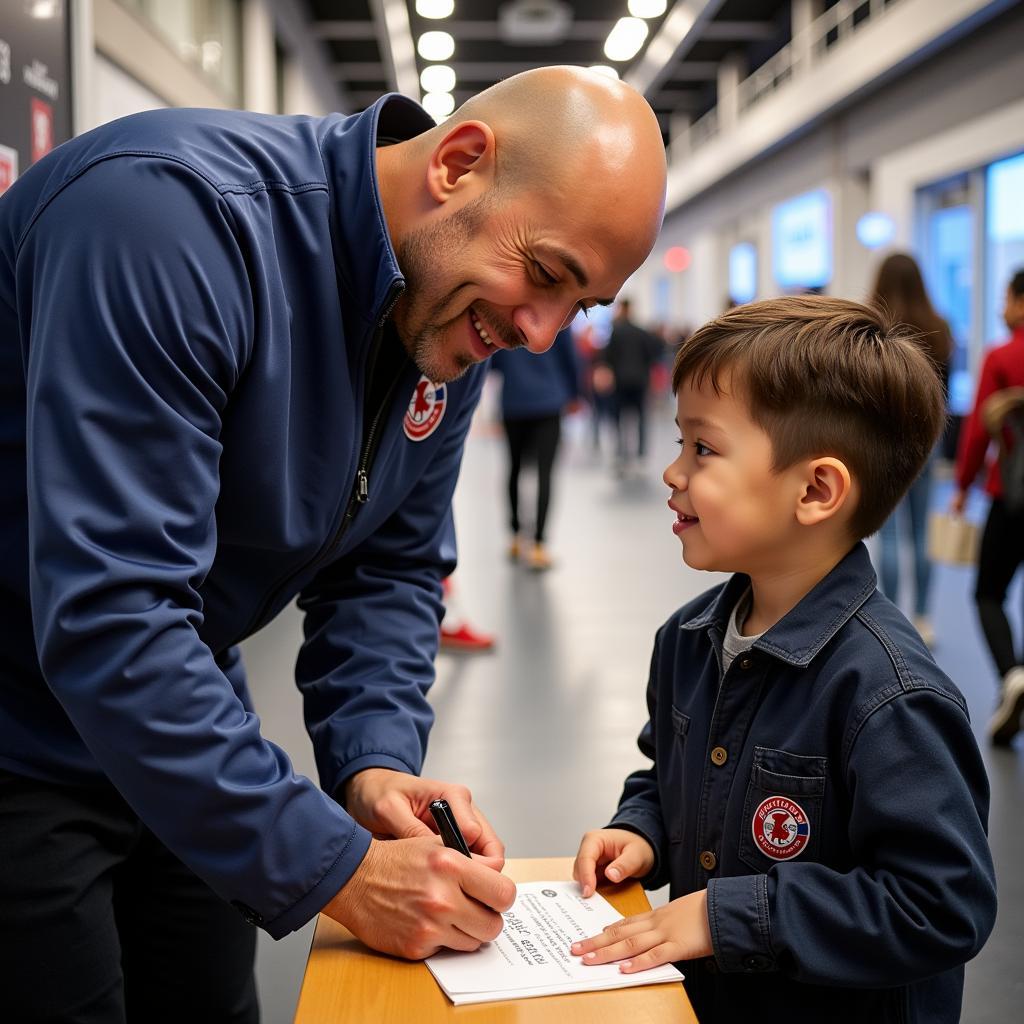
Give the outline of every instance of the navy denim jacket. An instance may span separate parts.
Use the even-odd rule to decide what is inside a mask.
[[[670,882],[672,899],[706,887],[714,958],[680,965],[701,1022],[755,1019],[769,1009],[798,1012],[803,1021],[948,1022],[959,1021],[964,963],[979,952],[993,925],[996,905],[994,871],[986,836],[989,788],[962,694],[934,663],[926,647],[896,608],[878,590],[865,546],[859,543],[804,599],[721,674],[721,649],[729,615],[750,582],[740,574],[677,611],[657,633],[648,689],[649,718],[638,743],[654,765],[629,777],[612,825],[642,833],[656,850],[656,865],[644,883],[650,889]]]

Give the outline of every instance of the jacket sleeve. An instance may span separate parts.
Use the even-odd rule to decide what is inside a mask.
[[[102,769],[149,829],[219,894],[277,938],[302,925],[334,895],[362,859],[370,836],[310,781],[295,774],[285,752],[261,737],[257,717],[246,711],[199,633],[204,614],[199,589],[215,557],[221,417],[248,357],[254,324],[246,271],[222,199],[205,181],[174,160],[119,156],[92,167],[51,200],[21,244],[17,272],[21,303],[32,312],[26,345],[29,559],[34,634],[43,675]]]
[[[455,569],[456,551],[451,504],[465,440],[487,371],[481,366],[448,388],[462,390],[457,416],[421,479],[410,481],[405,500],[385,524],[347,556],[326,567],[300,594],[299,606],[305,612],[305,641],[297,663],[296,682],[303,694],[306,725],[313,742],[322,788],[340,799],[343,783],[355,773],[372,766],[419,774],[433,717],[425,696],[432,682],[442,614],[441,580]]]
[[[986,356],[983,363],[973,408],[963,425],[958,451],[956,470],[957,486],[964,491],[972,484],[983,465],[991,439],[985,428],[981,418],[981,409],[987,398],[1002,386],[998,380],[996,360],[997,349],[993,349]]]
[[[848,829],[852,866],[846,871],[797,860],[772,866],[766,874],[712,879],[708,887],[708,912],[716,959],[722,970],[751,972],[778,970],[802,982],[871,988],[911,983],[962,964],[978,954],[993,926],[996,906],[994,872],[986,836],[988,783],[966,712],[949,694],[921,684],[895,694],[868,711],[843,749],[850,749],[845,775],[851,801]]]
[[[640,752],[652,761],[651,767],[637,771],[627,777],[618,807],[608,828],[623,828],[637,833],[647,840],[655,853],[655,863],[650,873],[640,881],[646,889],[656,889],[670,882],[670,863],[668,839],[662,813],[657,776],[657,754],[656,731],[659,675],[658,666],[662,635],[667,627],[663,626],[657,635],[651,661],[647,694],[649,717],[637,739]]]

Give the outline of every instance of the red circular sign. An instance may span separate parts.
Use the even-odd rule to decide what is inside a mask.
[[[443,417],[446,404],[446,387],[445,383],[435,384],[423,374],[417,384],[411,397],[403,423],[404,432],[410,440],[420,441],[430,436],[436,429]]]
[[[761,801],[754,814],[752,824],[753,836],[759,850],[771,859],[780,860],[792,859],[801,853],[809,841],[810,831],[809,820],[800,805],[783,796],[774,796]]]

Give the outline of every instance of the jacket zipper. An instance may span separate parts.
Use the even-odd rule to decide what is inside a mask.
[[[299,569],[291,572],[273,587],[261,604],[257,615],[252,618],[241,635],[231,642],[230,646],[236,645],[262,627],[268,611],[290,581],[327,559],[337,549],[354,519],[359,507],[369,501],[369,471],[379,443],[378,430],[381,421],[389,410],[391,398],[402,372],[398,371],[375,414],[363,445],[354,484],[342,520],[329,543],[321,548],[314,558]],[[384,310],[378,321],[366,381],[366,390],[369,391],[382,340],[383,327],[404,290],[404,285],[397,285],[389,295]]]

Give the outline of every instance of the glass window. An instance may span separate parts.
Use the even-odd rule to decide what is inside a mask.
[[[989,165],[986,176],[986,242],[985,265],[985,307],[984,311],[985,343],[990,344],[1005,340],[1007,333],[1002,314],[1007,285],[1013,274],[1024,267],[1024,153]]]
[[[950,368],[950,408],[955,415],[962,415],[969,411],[973,398],[973,384],[969,362],[969,345],[972,312],[973,212],[969,205],[963,204],[938,209],[931,214],[928,226],[929,244],[926,276],[928,280],[930,296],[937,310],[948,322],[954,342]]]
[[[972,185],[972,175],[964,174],[943,182],[928,186],[918,193],[917,251],[929,296],[936,310],[948,323],[955,344],[950,360],[949,407],[954,416],[962,416],[971,410],[974,394],[974,374],[980,361],[977,351],[977,331],[974,320],[976,299],[974,283],[976,215],[975,211],[980,199]]]
[[[217,82],[229,97],[236,102],[240,94],[240,0],[120,0],[125,6],[135,9],[155,27],[185,60],[196,65]]]

